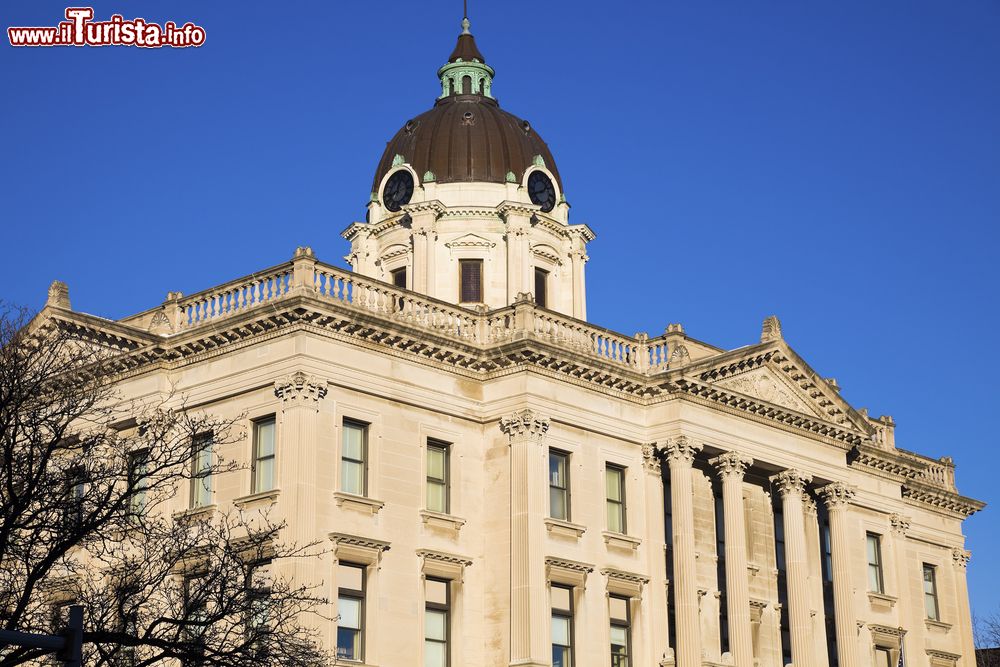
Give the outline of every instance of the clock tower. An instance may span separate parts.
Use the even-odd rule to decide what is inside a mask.
[[[502,109],[493,94],[494,70],[480,53],[466,17],[454,51],[437,73],[441,90],[432,108],[406,121],[388,143],[375,172],[365,223],[355,222],[342,233],[351,244],[349,258],[353,271],[448,302],[468,307],[502,308],[529,293],[539,306],[581,319],[586,319],[584,272],[586,244],[595,237],[587,225],[569,225],[569,208],[555,161],[546,143],[530,123]]]

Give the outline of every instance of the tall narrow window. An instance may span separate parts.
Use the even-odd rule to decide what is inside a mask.
[[[84,502],[86,491],[86,484],[87,480],[85,468],[81,466],[74,466],[67,471],[66,484],[66,489],[69,499],[63,519],[66,530],[76,529],[82,523],[84,514]]]
[[[875,649],[875,667],[894,667],[890,650],[888,649],[879,647]]]
[[[535,301],[538,306],[547,307],[547,292],[549,272],[543,269],[535,267],[534,272],[534,283]]]
[[[427,496],[426,501],[428,510],[443,513],[449,512],[449,445],[443,442],[428,439],[427,448],[427,465],[426,480]]]
[[[572,588],[552,584],[551,589],[552,604],[551,609],[552,667],[573,667],[573,593]]]
[[[190,506],[194,508],[205,507],[212,504],[212,495],[213,481],[212,476],[213,458],[213,436],[210,432],[195,436],[192,443],[192,465]]]
[[[465,303],[482,303],[482,285],[483,261],[476,259],[463,259],[459,260],[460,268],[460,302]]]
[[[628,597],[613,595],[609,597],[610,641],[611,667],[631,667],[631,621]]]
[[[884,586],[882,566],[881,539],[879,535],[872,533],[867,533],[866,537],[867,545],[868,577],[869,591],[877,593],[884,593]]]
[[[923,581],[924,601],[926,618],[932,620],[939,621],[940,619],[936,581],[936,568],[932,565],[924,563],[923,566]]]
[[[189,645],[190,651],[195,657],[181,661],[185,667],[189,667],[200,664],[201,660],[196,657],[203,651],[205,639],[205,622],[207,618],[207,600],[209,593],[203,573],[185,575],[183,581],[183,634],[185,642]]]
[[[349,660],[362,661],[364,654],[365,572],[364,566],[342,563],[338,565],[338,623],[336,657]]]
[[[393,285],[406,290],[407,284],[407,269],[403,267],[391,271],[391,280]]]
[[[343,437],[341,463],[341,491],[361,496],[367,495],[367,473],[368,425],[363,423],[345,419],[343,423]]]
[[[608,464],[606,468],[606,495],[607,529],[612,532],[621,533],[626,533],[625,472],[624,468]]]
[[[424,667],[447,667],[450,663],[450,586],[448,581],[429,578],[425,582],[425,634]]]
[[[249,601],[249,612],[247,620],[247,630],[248,640],[253,642],[257,656],[262,659],[266,657],[267,645],[267,639],[270,634],[269,626],[270,620],[271,574],[271,561],[265,560],[253,564],[249,569],[247,581],[247,593]]]
[[[128,484],[132,492],[130,503],[130,509],[133,515],[137,516],[142,514],[147,507],[149,483],[148,474],[148,463],[149,451],[144,449],[129,453],[128,468]]]
[[[258,493],[273,490],[275,485],[275,459],[276,455],[275,430],[275,420],[274,416],[254,421],[254,432],[252,470],[252,493]]]
[[[555,450],[550,450],[549,455],[550,516],[554,519],[569,520],[570,516],[569,495],[569,454]]]

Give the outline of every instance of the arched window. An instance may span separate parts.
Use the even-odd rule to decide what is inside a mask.
[[[465,75],[462,79],[462,94],[472,94],[472,81],[471,76]]]

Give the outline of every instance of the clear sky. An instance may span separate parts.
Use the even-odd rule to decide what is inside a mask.
[[[996,0],[843,0],[821,3],[798,0],[592,1],[471,0],[470,12],[478,45],[497,72],[494,89],[503,107],[531,121],[555,154],[575,221],[596,230],[587,276],[590,320],[623,332],[659,334],[669,322],[682,322],[690,335],[728,348],[756,342],[764,316],[779,315],[787,341],[823,375],[836,377],[852,405],[896,418],[898,445],[929,455],[955,457],[960,491],[995,505],[967,522],[972,602],[976,612],[1000,611],[1000,486],[997,482],[998,250],[1000,215],[1000,7]],[[76,48],[19,49],[0,44],[0,299],[39,308],[51,279],[67,281],[75,309],[115,318],[155,306],[171,289],[191,293],[288,259],[297,245],[311,245],[322,260],[341,264],[348,247],[338,232],[363,216],[374,169],[387,139],[408,119],[430,107],[439,89],[435,73],[455,45],[461,2],[217,2],[120,0],[93,4],[98,20],[114,14],[205,26],[207,42],[198,49]],[[66,5],[45,0],[3,0],[2,25],[56,26]]]

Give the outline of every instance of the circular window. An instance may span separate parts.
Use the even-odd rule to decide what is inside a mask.
[[[540,206],[543,212],[549,212],[555,207],[555,191],[554,186],[551,180],[544,172],[539,171],[535,171],[530,174],[528,181],[528,191],[530,199],[532,203]]]
[[[410,201],[414,188],[414,183],[412,175],[403,168],[393,174],[387,182],[383,190],[383,204],[390,211],[395,212]]]

